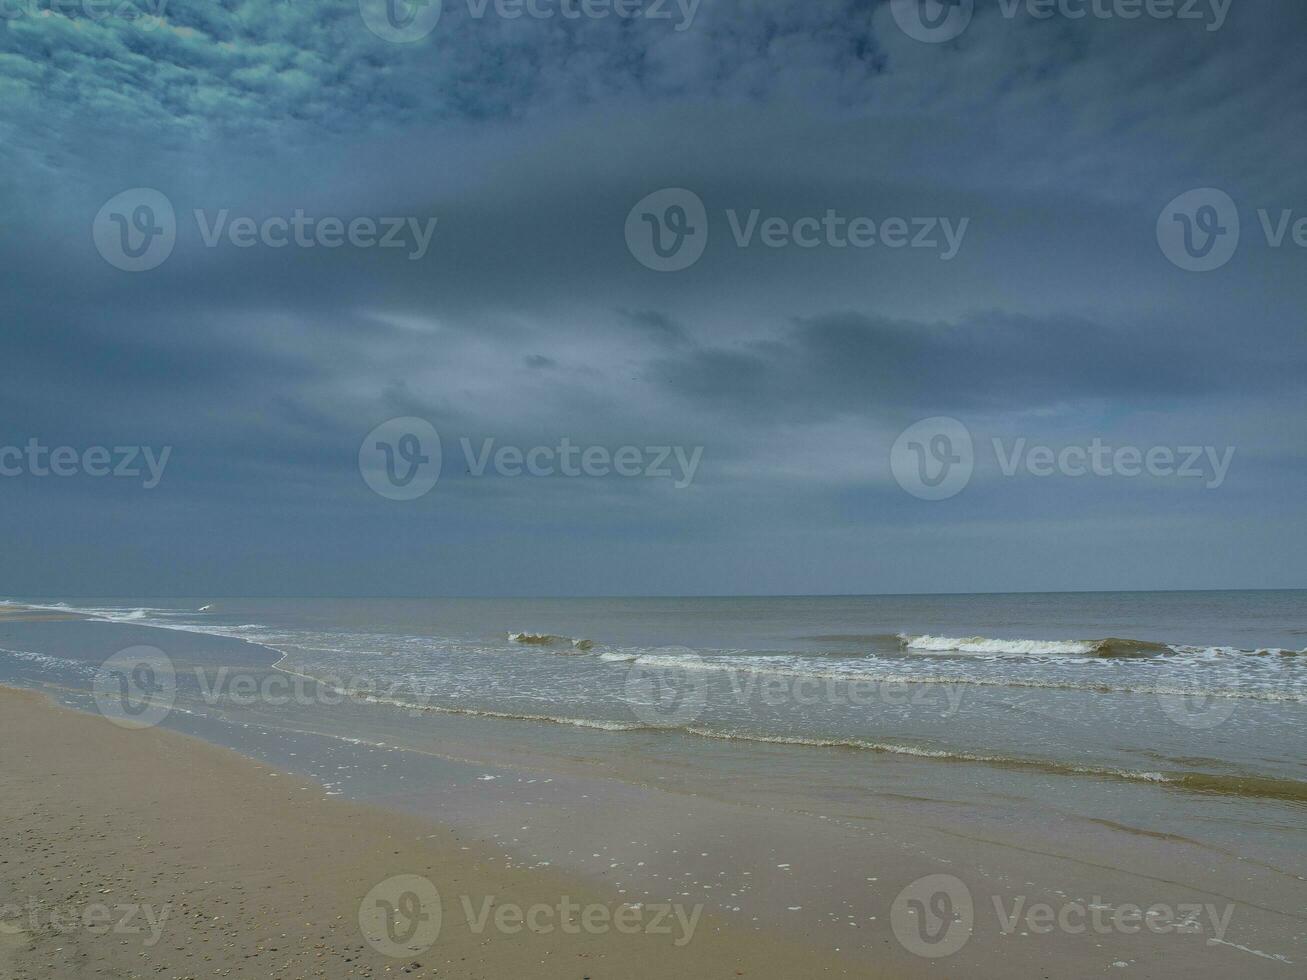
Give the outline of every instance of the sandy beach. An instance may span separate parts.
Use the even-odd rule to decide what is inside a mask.
[[[165,610],[37,608],[0,605],[0,792],[5,819],[0,839],[0,977],[460,977],[927,977],[1098,976],[1165,978],[1218,975],[1293,977],[1303,940],[1300,808],[1294,801],[1216,792],[850,749],[715,739],[663,727],[605,729],[443,710],[391,697],[490,685],[497,673],[532,670],[517,686],[534,691],[565,670],[611,670],[609,686],[627,676],[625,662],[590,668],[576,655],[477,651],[431,687],[389,691],[382,676],[367,696],[340,698],[333,687],[290,673],[283,653]],[[171,708],[130,729],[114,682],[148,685],[140,670],[167,663]],[[910,699],[858,718],[899,728],[948,704]],[[350,618],[347,603],[307,604],[296,615]],[[994,729],[939,716],[960,737]],[[239,625],[274,611],[262,606],[227,613]],[[331,645],[377,644],[377,638],[337,634]]]
[[[55,980],[90,977],[242,978],[377,977],[733,977],[854,975],[848,964],[790,941],[723,928],[706,913],[666,914],[650,909],[623,912],[620,897],[547,870],[506,870],[494,855],[435,824],[324,797],[321,788],[214,746],[162,729],[127,731],[97,717],[59,708],[38,694],[0,688],[0,791],[5,817],[0,837],[0,975],[9,980]],[[364,897],[393,876],[415,875],[436,884],[444,907],[438,938],[425,951],[400,957],[377,951],[386,936],[365,936],[358,917]],[[394,903],[405,908],[402,883]]]

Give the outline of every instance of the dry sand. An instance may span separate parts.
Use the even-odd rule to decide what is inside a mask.
[[[223,749],[158,728],[130,732],[95,716],[59,708],[37,694],[0,688],[0,811],[0,978],[11,980],[118,977],[206,978],[427,977],[694,978],[872,976],[786,937],[731,930],[704,913],[686,944],[675,945],[687,931],[671,916],[668,933],[562,931],[502,933],[491,922],[479,935],[470,928],[460,896],[467,895],[478,913],[485,901],[557,908],[565,895],[576,906],[594,903],[618,910],[623,902],[598,886],[546,870],[507,870],[496,856],[434,824],[324,797],[321,788],[300,777],[285,775]],[[443,928],[431,948],[401,959],[386,957],[367,944],[359,920],[359,905],[372,888],[393,875],[421,875],[437,885],[443,900]],[[638,923],[654,927],[655,911],[644,910]]]

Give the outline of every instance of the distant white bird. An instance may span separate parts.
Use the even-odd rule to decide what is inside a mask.
[[[207,604],[201,607],[200,607],[198,611],[208,611],[212,609],[212,604]]]

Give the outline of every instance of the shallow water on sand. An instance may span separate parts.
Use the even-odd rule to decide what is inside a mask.
[[[81,600],[63,605],[117,621],[245,639],[277,649],[286,671],[347,686],[369,686],[379,711],[396,708],[522,719],[601,733],[654,727],[706,739],[828,747],[1077,777],[1173,784],[1238,795],[1307,800],[1307,768],[1300,753],[1307,699],[1307,592],[1236,592],[841,598],[442,600]]]

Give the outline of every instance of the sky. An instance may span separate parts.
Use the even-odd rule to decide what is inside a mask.
[[[472,595],[817,594],[1304,587],[1307,579],[1307,169],[1307,10],[1296,0],[1105,0],[926,2],[802,0],[673,2],[582,0],[444,0],[411,7],[406,0],[0,0],[0,595]]]

